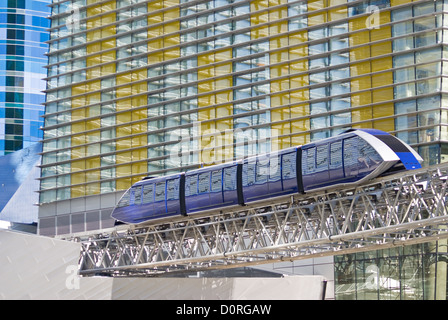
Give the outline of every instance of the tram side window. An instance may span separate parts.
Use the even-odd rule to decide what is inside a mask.
[[[255,182],[255,162],[250,161],[250,162],[243,164],[243,186],[250,186],[254,184]]]
[[[122,197],[119,202],[117,206],[118,207],[125,207],[130,205],[130,199],[131,189],[129,189]]]
[[[315,156],[316,148],[315,147],[304,150],[302,158],[303,164],[302,162],[303,174],[306,175],[311,174],[315,172]]]
[[[207,172],[199,174],[198,179],[199,180],[198,185],[198,192],[199,194],[204,193],[208,193],[210,188],[210,172]]]
[[[214,192],[221,192],[222,190],[222,169],[218,169],[220,170],[215,170],[212,172],[211,183],[211,191]]]
[[[281,174],[281,168],[280,170],[281,161],[280,163],[281,156],[277,155],[270,157],[269,167],[269,171],[270,181],[276,181],[280,180]]]
[[[153,184],[143,185],[143,204],[148,204],[153,203],[154,197],[154,186]]]
[[[296,153],[294,152],[295,153],[290,153],[282,155],[282,178],[285,179],[295,178],[296,176]]]
[[[160,201],[164,201],[165,199],[165,181],[161,182],[156,183],[156,187],[155,200],[156,202]]]
[[[264,183],[267,181],[268,171],[268,165],[267,161],[263,160],[264,161],[257,161],[256,170],[256,182],[259,183]]]
[[[179,179],[169,179],[171,180],[167,180],[167,200],[175,200],[179,199]]]
[[[185,184],[185,196],[192,196],[197,195],[197,182],[198,176],[196,173],[195,175],[189,176],[186,177]]]
[[[333,143],[332,143],[330,147],[330,168],[334,169],[342,167],[342,141],[338,141]]]
[[[236,190],[237,182],[236,178],[237,166],[233,166],[229,168],[224,168],[224,174],[223,172],[224,181],[223,188],[224,186],[224,191],[229,191]]]
[[[134,197],[134,204],[137,205],[141,205],[142,197],[142,187],[140,186],[136,187],[135,186]]]
[[[328,170],[328,144],[326,144],[324,145],[318,146],[316,149],[316,171],[323,171]]]
[[[369,167],[372,166],[377,165],[382,161],[381,157],[377,151],[368,143],[364,140],[360,138],[358,148],[360,161],[362,161],[365,165]]]
[[[343,155],[344,161],[344,167],[353,166],[353,165],[357,165],[358,161],[357,159],[358,143],[358,137],[352,137],[354,138],[349,138],[344,140],[344,157]]]

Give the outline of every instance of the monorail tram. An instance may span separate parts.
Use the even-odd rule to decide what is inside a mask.
[[[112,217],[119,222],[134,224],[157,221],[180,215],[192,215],[214,209],[237,207],[263,200],[285,195],[323,190],[335,187],[360,184],[379,176],[402,170],[411,170],[421,168],[422,158],[409,146],[397,138],[380,130],[370,129],[351,129],[339,135],[304,145],[228,163],[197,169],[183,173],[160,177],[143,179],[128,189],[112,212]]]

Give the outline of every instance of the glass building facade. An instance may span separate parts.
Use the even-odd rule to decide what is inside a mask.
[[[5,0],[0,3],[0,156],[28,147],[42,139],[42,131],[44,108],[46,83],[43,79],[48,75],[45,67],[49,61],[45,55],[48,49],[49,31],[50,22],[48,18],[51,12],[50,4],[52,0]]]
[[[393,133],[415,147],[429,164],[443,160],[447,152],[446,99],[444,92],[447,83],[444,58],[447,33],[443,29],[447,19],[444,15],[444,1],[412,1],[397,0],[363,1],[328,0],[306,1],[267,0],[247,1],[222,0],[204,1],[160,0],[156,1],[128,0],[97,1],[89,0],[71,0],[53,2],[45,121],[41,189],[41,203],[124,190],[148,174],[160,175],[305,143],[336,134],[347,128],[376,128]]]
[[[312,0],[308,1],[266,0],[54,0],[52,4],[47,90],[41,171],[39,234],[54,235],[104,228],[112,225],[110,213],[122,191],[146,176],[168,174],[298,145],[337,134],[349,128],[376,128],[394,134],[414,147],[429,165],[446,161],[448,153],[448,65],[446,61],[448,46],[448,0]],[[369,259],[376,259],[379,272],[383,272],[390,260],[402,265],[405,272],[408,264],[426,266],[425,261],[408,259],[405,251],[399,256],[390,251],[370,253],[376,257],[356,255],[335,259],[337,286],[347,285],[347,274],[368,277],[358,272],[358,267]],[[420,280],[425,282],[423,266]]]

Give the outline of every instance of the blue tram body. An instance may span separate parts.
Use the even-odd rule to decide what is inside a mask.
[[[173,175],[142,180],[133,185],[121,198],[113,212],[112,217],[117,220],[125,223],[136,224],[151,220],[164,219],[168,217],[181,215],[185,214],[183,193],[185,176],[183,173]]]
[[[248,158],[242,161],[242,191],[244,203],[249,203],[272,197],[281,196],[298,192],[302,189],[299,185],[297,177],[298,167],[297,169],[300,147],[294,147],[254,157]]]
[[[228,163],[198,169],[183,173],[163,177],[147,178],[133,185],[122,197],[112,213],[112,217],[118,221],[133,224],[164,219],[181,215],[191,215],[215,209],[230,208],[285,195],[323,190],[330,188],[362,183],[381,175],[401,170],[409,170],[421,168],[422,158],[410,147],[392,135],[375,129],[351,129],[337,136],[304,145]]]
[[[242,204],[240,189],[238,185],[241,173],[239,163],[233,162],[199,169],[190,171],[185,174],[185,210],[187,214],[223,207],[238,205]]]

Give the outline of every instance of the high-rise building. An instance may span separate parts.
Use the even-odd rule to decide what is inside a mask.
[[[36,205],[38,201],[37,193],[39,186],[36,179],[40,176],[40,170],[36,167],[40,162],[42,131],[44,108],[47,70],[45,68],[49,61],[45,54],[48,50],[49,31],[50,21],[48,17],[51,12],[49,5],[52,0],[5,0],[0,2],[0,166],[1,170],[0,179],[0,219],[14,223],[27,224],[27,230],[35,230],[35,225],[30,229],[28,227],[38,222],[38,211]]]
[[[50,22],[48,18],[51,12],[49,5],[52,0],[5,0],[0,3],[0,142],[0,156],[28,147],[42,139],[42,133],[40,128],[43,124],[45,93],[46,83],[44,79],[47,75],[45,67],[48,62],[45,54],[48,50],[49,31]]]
[[[51,27],[40,199],[40,233],[49,235],[69,233],[111,226],[110,210],[123,190],[146,175],[163,175],[301,144],[334,135],[348,128],[375,128],[390,132],[412,145],[423,157],[426,165],[444,161],[448,152],[447,107],[446,48],[445,1],[376,0],[366,1],[326,0],[298,1],[274,0],[239,1],[233,0],[188,1],[184,0],[63,0],[52,3]]]

